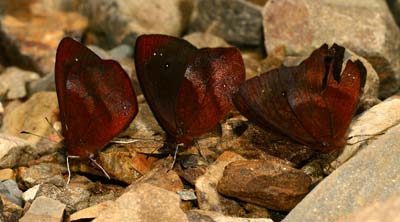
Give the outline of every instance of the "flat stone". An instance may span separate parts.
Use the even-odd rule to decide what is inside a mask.
[[[61,222],[63,218],[64,208],[65,210],[65,205],[58,201],[44,196],[41,196],[34,200],[28,211],[26,213],[19,221],[22,222],[41,222],[45,221],[52,222]]]
[[[290,0],[283,0],[281,1],[268,1],[265,5],[263,10],[265,46],[267,51],[272,51],[278,47],[285,46],[288,55],[308,55],[311,51],[325,43],[331,44],[335,42],[348,48],[370,61],[377,72],[381,80],[380,91],[380,98],[386,98],[398,90],[400,83],[400,61],[397,54],[400,50],[400,32],[389,11],[386,2],[378,0],[358,1],[337,1],[333,2],[328,0],[319,1],[307,0],[302,1]],[[290,14],[290,16],[282,17],[282,14]]]
[[[228,215],[240,216],[240,214],[244,214],[244,212],[241,212],[241,208],[233,201],[229,199],[224,197],[218,193],[217,188],[218,181],[223,177],[223,173],[226,166],[230,163],[239,160],[243,160],[244,158],[237,154],[229,151],[227,151],[222,154],[219,157],[215,162],[208,167],[205,173],[196,180],[195,185],[199,208],[202,210],[209,210],[221,213]]]
[[[190,26],[190,31],[192,32],[196,31],[209,32],[224,39],[229,42],[240,45],[259,45],[262,41],[262,20],[261,7],[245,0],[204,0],[200,1],[197,1],[197,10],[195,14],[196,16]]]
[[[218,184],[217,188],[219,192],[226,196],[237,198],[243,201],[256,204],[271,209],[282,211],[288,211],[294,207],[310,190],[311,179],[303,172],[277,161],[247,160],[239,160],[233,162],[226,166],[222,177]]]
[[[81,210],[70,215],[69,221],[78,221],[86,219],[92,219],[96,218],[99,214],[111,205],[112,201],[106,201],[95,205]]]
[[[330,170],[333,170],[337,168],[356,154],[356,153],[381,136],[380,134],[400,123],[400,114],[398,111],[400,108],[400,96],[393,96],[389,98],[367,110],[358,116],[356,116],[351,125],[349,131],[349,138],[348,143],[338,157],[329,166]]]
[[[30,188],[24,192],[22,196],[24,200],[24,201],[29,202],[34,200],[35,199],[40,187],[40,184],[36,185]]]
[[[208,47],[212,48],[219,47],[230,47],[230,45],[222,38],[207,32],[193,32],[186,35],[182,37],[182,38],[189,42],[198,48],[203,48]]]
[[[52,123],[56,122],[58,109],[58,104],[57,97],[55,92],[41,92],[33,95],[25,102],[6,113],[3,120],[3,124],[2,128],[3,132],[12,135],[25,139],[34,144],[38,143],[41,139],[40,137],[28,134],[21,134],[20,131],[26,131],[37,135],[44,136],[48,135],[52,132],[52,128],[48,123],[45,118],[46,118]]]
[[[10,100],[23,98],[27,96],[27,92],[26,87],[27,83],[37,79],[39,79],[39,74],[35,73],[35,72],[23,70],[17,67],[9,67],[4,70],[0,75],[0,82],[2,82],[3,87],[5,87],[7,91],[6,98]]]
[[[178,195],[170,191],[145,183],[141,183],[132,187],[101,213],[93,222],[119,221],[124,222],[138,221],[155,222],[161,221],[170,222],[188,222],[185,213],[180,208],[180,199]]]
[[[396,125],[395,127],[391,128],[383,135],[379,137],[327,177],[312,190],[287,216],[283,221],[285,222],[300,221],[321,221],[319,222],[335,221],[344,216],[358,212],[364,207],[376,201],[382,201],[387,198],[400,194],[400,169],[398,165],[400,161],[400,145],[397,140],[400,136],[400,125]]]

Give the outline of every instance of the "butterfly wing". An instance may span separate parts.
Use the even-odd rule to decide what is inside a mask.
[[[103,60],[99,58],[92,52],[84,46],[77,42],[71,39],[66,39],[61,42],[57,51],[56,68],[56,87],[59,100],[60,114],[62,123],[63,133],[68,154],[85,158],[100,151],[105,145],[121,131],[128,126],[137,113],[138,109],[135,93],[132,86],[130,78],[117,62],[110,60]]]
[[[183,79],[179,90],[177,108],[177,118],[178,128],[181,129],[181,135],[178,142],[188,142],[194,137],[203,134],[212,130],[215,126],[229,111],[232,107],[232,95],[237,91],[240,84],[244,82],[245,78],[245,73],[244,64],[240,52],[234,48],[205,48],[197,51],[190,59]]]
[[[189,58],[198,50],[195,47],[186,41],[173,37],[162,35],[142,35],[137,39],[135,47],[135,61],[136,71],[141,88],[146,99],[150,107],[158,122],[168,135],[174,137],[178,136],[178,130],[176,116],[177,99],[179,91],[179,87],[184,75]]]

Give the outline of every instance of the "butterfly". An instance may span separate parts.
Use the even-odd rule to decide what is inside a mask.
[[[284,67],[275,69],[248,80],[240,87],[233,100],[236,107],[248,120],[265,129],[285,135],[296,141],[322,153],[327,153],[342,148],[346,143],[346,134],[353,116],[356,112],[359,99],[366,81],[366,69],[359,60],[354,61],[348,60],[346,64],[342,67],[345,49],[335,43],[331,48],[324,44],[299,65],[292,67]]]
[[[118,62],[111,60],[103,60],[84,45],[66,36],[59,44],[57,50],[55,68],[55,77],[56,89],[59,106],[63,137],[68,156],[83,159],[91,159],[116,136],[129,125],[136,115],[138,111],[138,107],[135,92],[132,86],[131,79]]]
[[[232,96],[239,86],[245,79],[245,72],[243,60],[239,51],[235,48],[205,48],[199,49],[183,39],[164,35],[143,35],[137,38],[135,49],[135,65],[138,79],[144,95],[156,119],[167,135],[166,144],[190,144],[192,139],[212,130],[218,123],[233,107]]]

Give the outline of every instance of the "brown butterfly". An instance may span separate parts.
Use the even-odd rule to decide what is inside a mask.
[[[358,60],[354,62],[349,60],[342,69],[345,48],[335,44],[329,49],[327,44],[324,44],[299,65],[294,67],[284,67],[270,71],[248,80],[240,88],[233,100],[236,107],[241,113],[251,121],[263,128],[285,135],[302,144],[306,145],[319,152],[326,153],[339,149],[346,144],[346,134],[356,109],[366,81],[366,70],[362,63]]]

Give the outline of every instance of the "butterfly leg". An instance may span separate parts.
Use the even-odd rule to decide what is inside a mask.
[[[69,162],[70,157],[72,159],[77,159],[80,157],[78,156],[68,156],[67,154],[66,161],[67,169],[68,173],[68,177],[66,185],[68,185],[70,182],[71,178],[71,174]]]
[[[97,163],[98,162],[94,159],[94,155],[92,153],[89,157],[89,158],[92,162],[92,163],[98,167],[104,174],[108,179],[112,179],[111,178],[109,175],[101,165]]]

